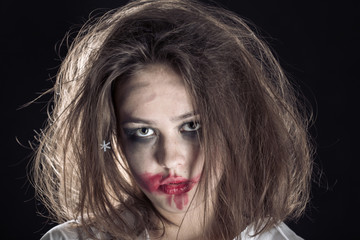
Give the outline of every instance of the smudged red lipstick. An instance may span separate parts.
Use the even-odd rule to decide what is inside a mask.
[[[158,188],[158,191],[165,193],[165,194],[176,195],[182,194],[187,192],[190,191],[196,182],[191,181],[181,177],[169,177],[160,182],[160,184]]]
[[[139,180],[140,185],[145,189],[150,192],[156,192],[168,194],[172,195],[176,195],[180,194],[185,193],[191,190],[194,185],[199,181],[200,177],[200,176],[194,178],[190,180],[182,177],[178,177],[168,176],[164,178],[162,174],[157,174],[153,175],[149,173],[145,173],[143,174],[142,174]]]
[[[189,202],[188,192],[192,189],[195,184],[199,182],[200,178],[200,175],[189,180],[185,178],[177,176],[172,176],[170,175],[165,177],[161,174],[155,174],[145,173],[136,177],[137,181],[142,188],[151,193],[156,194],[165,195],[169,206],[172,206],[172,202],[174,202],[176,207],[181,211]]]

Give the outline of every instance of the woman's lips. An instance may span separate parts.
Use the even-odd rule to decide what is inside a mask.
[[[188,205],[189,201],[188,192],[199,182],[201,174],[191,179],[187,179],[182,177],[176,176],[170,176],[172,175],[165,176],[161,173],[153,174],[146,172],[140,175],[135,175],[136,180],[143,189],[153,194],[157,194],[166,196],[168,205],[171,207],[173,207],[172,203],[174,203],[177,209],[182,210]]]
[[[158,190],[166,194],[175,195],[181,194],[190,191],[193,185],[192,183],[188,181],[186,182],[176,183],[164,184],[159,186]]]
[[[194,185],[199,181],[200,177],[200,176],[194,178],[190,180],[182,177],[177,177],[169,176],[165,177],[161,174],[157,174],[153,175],[149,173],[145,173],[141,175],[141,180],[140,182],[143,187],[150,192],[155,192],[164,193],[170,195],[177,195],[185,193],[191,190]]]

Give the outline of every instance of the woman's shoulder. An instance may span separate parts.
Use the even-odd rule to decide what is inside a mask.
[[[56,226],[48,231],[41,239],[42,240],[77,240],[79,239],[79,235],[78,224],[76,221],[69,221],[64,223],[63,223]]]
[[[240,235],[242,240],[300,240],[304,239],[300,237],[288,227],[285,223],[281,222],[281,223],[275,226],[271,229],[259,235],[252,237],[254,233],[253,227],[249,227],[244,230]]]
[[[79,222],[73,220],[58,225],[48,231],[40,240],[83,240],[92,239],[88,237],[87,238],[87,233],[80,227]],[[90,230],[97,238],[104,239],[110,239],[110,237],[105,233],[93,228],[90,228]]]
[[[93,239],[86,236],[88,236],[86,232],[82,229],[78,221],[73,220],[58,225],[49,230],[40,240],[88,240]],[[112,239],[109,234],[100,231],[96,228],[91,226],[90,230],[96,237],[98,239]],[[135,239],[133,240],[148,240],[150,239],[146,231],[144,231]]]

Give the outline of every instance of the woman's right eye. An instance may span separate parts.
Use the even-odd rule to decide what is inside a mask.
[[[128,129],[124,129],[125,133],[127,136],[132,138],[143,139],[153,137],[151,136],[155,135],[155,131],[154,130],[150,128],[142,127],[143,128]]]
[[[140,137],[149,137],[155,134],[154,130],[150,128],[140,128],[138,129],[134,132],[134,134],[135,136]]]

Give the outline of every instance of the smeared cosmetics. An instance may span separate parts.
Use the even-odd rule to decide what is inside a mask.
[[[174,201],[176,207],[181,210],[187,205],[189,201],[187,192],[191,190],[195,184],[199,181],[200,175],[190,180],[182,177],[174,176],[169,175],[165,177],[161,174],[157,174],[153,175],[149,173],[145,173],[141,175],[137,178],[138,182],[142,188],[151,193],[162,194],[167,194],[167,201],[170,207]]]

